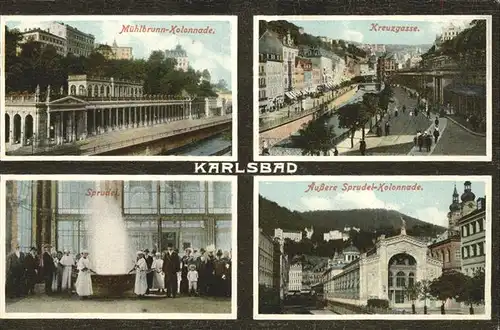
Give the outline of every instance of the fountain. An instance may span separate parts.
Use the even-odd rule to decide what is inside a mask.
[[[130,295],[134,288],[135,274],[128,273],[132,268],[134,264],[132,256],[127,232],[122,215],[122,211],[115,199],[122,196],[90,196],[89,204],[91,212],[87,220],[88,228],[88,237],[91,266],[96,273],[92,275],[92,281],[94,296],[105,297],[121,297]],[[96,182],[97,190],[102,182]]]

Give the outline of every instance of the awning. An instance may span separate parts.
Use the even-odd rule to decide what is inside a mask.
[[[444,87],[444,90],[446,90],[453,93],[466,96],[470,96],[485,97],[486,95],[486,91],[484,86],[475,85],[457,84],[452,84],[454,85],[449,85]]]
[[[285,95],[287,97],[290,99],[294,99],[297,97],[291,92],[286,92]]]

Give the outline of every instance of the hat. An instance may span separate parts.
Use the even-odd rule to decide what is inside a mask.
[[[52,246],[49,244],[45,244],[44,243],[43,248],[49,248]]]
[[[196,270],[196,265],[194,264],[190,264],[189,266],[189,270]]]
[[[149,253],[149,249],[145,249],[144,252],[145,253]]]
[[[135,254],[140,255],[145,253],[142,251],[137,251],[137,253]]]
[[[89,253],[88,250],[84,249],[81,251],[81,254],[88,254]]]
[[[64,253],[69,253],[70,251],[68,249],[64,249]]]
[[[221,250],[218,250],[216,254],[218,256],[222,256],[223,254]]]
[[[169,248],[173,248],[173,244],[172,243],[168,243],[167,246]]]
[[[156,255],[157,256],[161,256],[161,253],[160,252],[156,252],[155,256]]]
[[[209,252],[213,252],[215,251],[215,247],[212,243],[212,245],[207,246],[206,251]]]

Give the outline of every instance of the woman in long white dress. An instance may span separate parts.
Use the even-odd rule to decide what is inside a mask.
[[[51,288],[53,293],[59,292],[58,291],[58,287],[59,275],[58,268],[59,264],[59,260],[57,257],[57,252],[53,251],[55,252],[52,252],[52,256],[54,264],[54,270],[52,278],[52,286]]]
[[[135,269],[136,273],[135,280],[134,293],[140,297],[144,296],[148,288],[147,285],[147,271],[148,269],[146,261],[144,258],[144,252],[138,250],[137,255],[137,260],[135,265]]]
[[[165,288],[163,268],[163,260],[161,257],[161,252],[157,252],[151,268],[154,272],[153,281],[153,289],[157,289],[159,293],[163,293]]]
[[[63,269],[61,287],[62,291],[66,291],[68,289],[71,294],[72,282],[72,268],[75,263],[75,261],[72,255],[71,256],[69,250],[64,250],[64,254],[60,261],[61,265],[64,267]]]
[[[84,250],[81,257],[78,261],[77,266],[78,272],[79,270],[78,276],[76,282],[76,291],[79,296],[83,298],[87,297],[93,294],[91,276],[90,261],[88,257],[88,251]]]

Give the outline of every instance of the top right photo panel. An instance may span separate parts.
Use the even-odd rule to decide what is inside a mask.
[[[436,16],[255,16],[254,21],[254,159],[262,161],[492,161],[492,149],[491,16]]]

